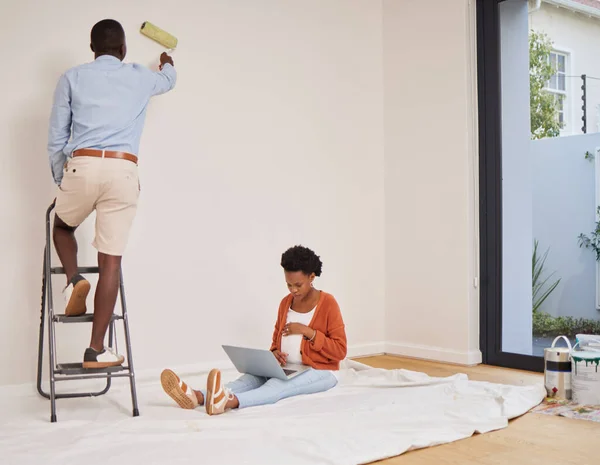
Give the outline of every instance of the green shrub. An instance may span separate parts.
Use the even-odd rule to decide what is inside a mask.
[[[533,313],[533,335],[537,337],[555,337],[560,335],[564,335],[570,338],[574,338],[578,334],[600,334],[600,321],[569,317],[554,317],[544,312],[537,311]]]

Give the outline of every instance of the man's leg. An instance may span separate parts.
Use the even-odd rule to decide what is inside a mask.
[[[53,230],[53,237],[55,248],[66,274],[67,285],[77,273],[78,264],[77,263],[77,257],[78,247],[75,234],[76,227],[72,227],[68,225],[56,215],[55,216]]]
[[[68,225],[56,214],[53,229],[53,237],[56,250],[62,265],[65,271],[67,283],[64,291],[66,303],[65,312],[66,316],[75,316],[84,314],[87,310],[86,301],[90,288],[90,283],[81,276],[78,272],[77,254],[78,250],[77,242],[75,236],[76,227],[72,227]]]
[[[125,358],[104,345],[105,336],[113,314],[119,287],[121,256],[108,255],[100,252],[98,254],[99,275],[94,302],[94,315],[90,347],[85,350],[83,368],[103,368],[121,365]]]
[[[119,289],[121,262],[121,256],[112,256],[98,252],[99,279],[97,284],[94,302],[94,317],[90,347],[100,353],[104,348],[104,341],[107,330],[113,314]]]
[[[101,159],[103,188],[95,203],[96,215],[96,232],[93,244],[98,251],[99,278],[94,301],[94,318],[90,346],[84,354],[83,368],[101,368],[122,365],[124,358],[112,349],[104,346],[104,339],[112,317],[118,293],[121,269],[121,258],[125,250],[130,230],[136,213],[139,194],[139,186],[136,165],[126,160],[112,159]]]
[[[83,158],[70,159],[65,166],[62,181],[56,195],[53,237],[56,250],[66,274],[67,284],[63,292],[66,301],[65,314],[69,316],[75,316],[87,313],[86,301],[90,288],[90,283],[77,273],[77,256],[78,248],[75,236],[75,229],[92,213],[96,199],[95,174],[94,162]]]

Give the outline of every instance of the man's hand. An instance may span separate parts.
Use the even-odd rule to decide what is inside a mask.
[[[288,354],[282,352],[276,349],[272,351],[275,356],[277,360],[280,364],[280,365],[285,367]]]
[[[285,325],[282,332],[283,336],[287,336],[291,335],[298,334],[310,339],[315,335],[315,331],[307,326],[300,323],[293,322]]]
[[[160,56],[160,69],[161,71],[164,65],[164,64],[168,63],[174,66],[174,63],[172,57],[171,57],[165,52],[163,52]]]

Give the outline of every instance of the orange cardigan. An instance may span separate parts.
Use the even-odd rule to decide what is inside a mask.
[[[347,351],[347,341],[345,331],[345,326],[338,303],[332,295],[322,291],[311,321],[308,326],[316,331],[316,335],[312,342],[303,338],[301,344],[302,363],[316,369],[327,370],[338,370],[340,361],[346,357]],[[272,343],[270,350],[281,350],[282,331],[287,321],[287,315],[294,297],[290,294],[283,299],[279,307],[278,316],[275,326]]]

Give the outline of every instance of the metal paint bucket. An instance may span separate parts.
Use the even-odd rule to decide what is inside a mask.
[[[559,336],[554,339],[551,348],[544,349],[544,370],[545,386],[548,397],[554,397],[567,400],[571,399],[571,377],[572,373],[571,354],[572,348],[569,340],[564,336]],[[562,338],[567,342],[568,348],[562,347],[555,347],[556,342]]]
[[[600,353],[596,351],[572,351],[572,378],[573,400],[575,403],[583,405],[600,405],[600,372],[599,368],[600,360]]]

